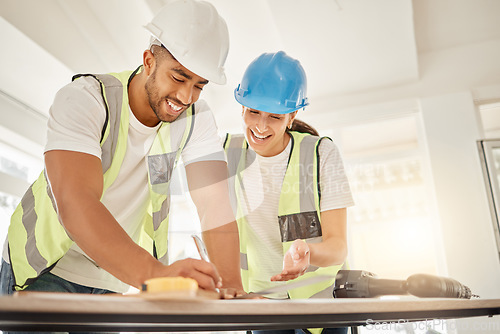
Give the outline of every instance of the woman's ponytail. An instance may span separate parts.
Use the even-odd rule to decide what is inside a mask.
[[[319,136],[319,134],[316,129],[315,129],[311,126],[303,121],[299,120],[300,119],[295,118],[290,129],[290,131],[294,131],[304,133],[308,133],[315,136]]]

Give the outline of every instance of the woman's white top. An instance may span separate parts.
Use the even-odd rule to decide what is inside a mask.
[[[291,148],[291,139],[286,148],[280,154],[270,157],[264,157],[257,154],[255,161],[247,161],[247,166],[243,173],[243,186],[245,190],[247,200],[240,204],[250,227],[247,242],[259,245],[256,259],[261,272],[265,273],[261,281],[255,282],[260,290],[280,284],[283,282],[271,282],[270,278],[282,271],[283,252],[278,220],[278,208],[281,189]],[[340,153],[336,146],[332,141],[325,139],[319,144],[320,164],[320,184],[321,190],[320,211],[325,211],[348,207],[354,204],[347,177],[345,173]],[[286,292],[272,297],[281,298],[287,298]]]

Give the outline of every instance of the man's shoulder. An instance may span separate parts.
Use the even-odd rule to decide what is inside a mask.
[[[89,76],[82,76],[68,83],[63,87],[62,87],[60,91],[65,92],[72,94],[84,95],[101,96],[101,87],[99,81],[95,77]]]
[[[83,107],[88,113],[93,110],[105,110],[104,101],[102,96],[100,83],[91,77],[81,77],[63,86],[56,94],[52,108],[56,110],[62,107],[61,113],[68,112],[65,110],[69,105],[73,108],[78,108]]]
[[[208,111],[211,112],[211,110],[208,104],[205,100],[201,99],[200,99],[193,104],[194,105],[195,113],[199,113]]]
[[[197,127],[201,126],[203,128],[206,126],[214,126],[215,118],[215,116],[213,112],[208,104],[205,100],[198,100],[193,104],[194,112],[196,118],[195,125]]]

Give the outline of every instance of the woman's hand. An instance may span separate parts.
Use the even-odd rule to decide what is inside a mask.
[[[283,261],[283,270],[281,273],[271,277],[271,281],[286,281],[294,279],[304,274],[309,266],[310,264],[310,250],[308,244],[304,241],[300,239],[296,239],[291,245],[288,251],[285,253]]]
[[[246,295],[245,291],[241,289],[233,288],[220,288],[219,291],[219,297],[222,299],[232,299],[238,297],[242,297],[240,296]]]

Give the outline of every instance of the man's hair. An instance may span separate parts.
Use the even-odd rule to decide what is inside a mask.
[[[176,59],[173,56],[165,47],[157,45],[152,45],[150,49],[153,54],[154,55],[156,60],[160,63],[164,60],[170,58]]]

